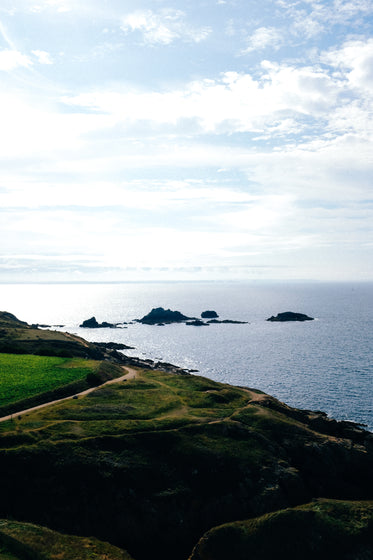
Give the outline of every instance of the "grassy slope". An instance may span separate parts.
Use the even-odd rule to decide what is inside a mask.
[[[327,560],[334,558],[341,560],[357,560],[373,558],[373,502],[350,502],[320,499],[311,503],[298,507],[267,514],[251,520],[226,524],[211,530],[201,539],[189,560],[246,560],[251,557],[260,560],[286,559]]]
[[[123,375],[123,369],[118,365],[110,362],[75,358],[70,359],[46,356],[4,354],[0,354],[0,417],[16,414],[30,408],[79,393],[93,386],[99,385],[108,380]],[[3,426],[0,422],[0,431]]]
[[[12,521],[0,520],[0,555],[0,560],[29,560],[30,558],[44,560],[132,560],[129,554],[125,551],[106,543],[97,540],[93,538],[81,538],[62,534],[33,524],[16,522]]]
[[[92,386],[122,374],[121,368],[112,361],[107,362],[105,353],[94,345],[77,336],[57,331],[40,329],[29,325],[8,312],[0,311],[0,417],[15,414],[19,411],[80,392]]]
[[[213,526],[229,521],[246,518],[305,502],[316,496],[344,498],[369,498],[372,494],[372,467],[371,436],[361,431],[351,441],[312,429],[313,415],[292,409],[259,392],[225,385],[197,376],[182,376],[150,371],[139,371],[138,379],[99,389],[85,398],[54,406],[2,425],[0,437],[0,514],[21,518],[80,534],[91,534],[129,550],[136,559],[185,559],[203,533]]]
[[[100,362],[78,358],[71,359],[47,356],[0,354],[0,407],[43,392],[50,391],[58,387],[80,379],[85,379],[89,373],[95,373],[99,368]]]

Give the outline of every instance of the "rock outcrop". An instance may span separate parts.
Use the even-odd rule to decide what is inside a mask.
[[[113,324],[105,321],[99,324],[95,317],[91,318],[86,320],[80,325],[78,325],[82,328],[116,328],[118,324]]]
[[[181,312],[177,311],[173,311],[170,309],[165,310],[164,308],[160,307],[158,308],[153,308],[150,313],[149,313],[142,318],[137,320],[137,322],[150,325],[172,323],[177,323],[184,322],[189,320],[193,320],[196,318],[184,316]]]
[[[212,310],[207,310],[201,313],[201,315],[202,318],[210,319],[214,319],[219,317],[219,316],[216,311]]]

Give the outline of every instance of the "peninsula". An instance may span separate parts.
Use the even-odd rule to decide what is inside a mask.
[[[321,412],[295,409],[255,389],[222,384],[166,364],[130,358],[114,345],[95,345],[71,334],[38,329],[3,311],[0,315],[0,365],[3,372],[0,389],[2,411],[13,406],[14,417],[0,422],[0,559],[15,560],[34,558],[72,560],[85,559],[130,560],[229,560],[288,558],[356,560],[373,557],[373,434],[350,422],[336,422]],[[18,381],[40,401],[48,399],[42,383],[50,382],[48,393],[69,389],[68,399],[27,413],[13,389]],[[87,384],[92,391],[75,399],[78,391],[74,383]],[[132,375],[121,378],[127,371],[130,366]]]

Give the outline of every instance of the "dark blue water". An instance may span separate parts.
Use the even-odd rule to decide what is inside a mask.
[[[82,285],[0,285],[0,309],[12,312],[25,321],[52,324],[65,324],[64,330],[79,334],[90,340],[109,340],[126,343],[137,347],[131,354],[171,362],[186,368],[198,369],[201,374],[219,381],[261,389],[296,407],[323,410],[334,418],[351,420],[367,424],[373,431],[373,283],[342,284],[253,283],[178,283]],[[119,322],[142,317],[154,307],[160,306],[178,310],[189,316],[199,316],[204,309],[215,309],[221,318],[249,321],[246,325],[211,325],[207,327],[193,327],[180,324],[161,327],[133,324],[124,329],[79,329],[79,323],[95,314],[98,321]],[[309,314],[317,320],[303,323],[272,323],[265,321],[269,316],[288,310]]]

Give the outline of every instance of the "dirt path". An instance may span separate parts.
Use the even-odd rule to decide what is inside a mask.
[[[120,377],[112,379],[98,386],[87,389],[77,394],[66,397],[45,403],[40,405],[11,414],[0,418],[0,422],[16,418],[32,412],[45,407],[78,397],[84,396],[96,390],[108,385],[135,378],[138,372],[133,368],[122,366],[127,372],[126,374]]]

